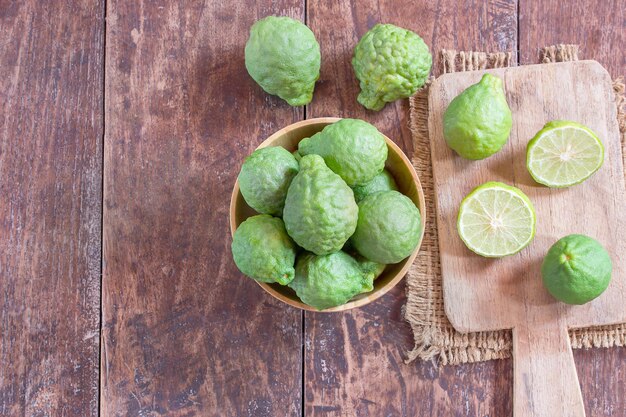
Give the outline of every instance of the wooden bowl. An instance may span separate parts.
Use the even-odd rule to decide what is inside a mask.
[[[393,176],[401,192],[410,198],[420,210],[422,226],[419,242],[412,254],[407,258],[399,263],[387,266],[382,274],[374,281],[374,288],[371,292],[357,295],[348,303],[321,311],[326,312],[333,312],[344,311],[365,305],[381,297],[397,284],[404,276],[417,255],[423,239],[424,221],[426,216],[424,196],[420,182],[412,165],[406,156],[395,143],[385,136],[388,147],[388,157],[385,167]],[[297,149],[299,141],[320,131],[326,126],[341,119],[328,117],[305,120],[292,124],[276,132],[259,145],[257,149],[270,146],[282,146],[291,152]],[[249,217],[258,214],[247,205],[240,192],[238,180],[233,187],[230,205],[230,227],[232,236],[239,224]],[[311,311],[320,311],[301,302],[295,293],[291,288],[274,283],[270,284],[257,282],[262,288],[276,298],[294,307]]]

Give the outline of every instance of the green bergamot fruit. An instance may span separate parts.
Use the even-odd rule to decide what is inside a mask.
[[[245,159],[238,177],[240,190],[247,204],[259,213],[281,216],[288,188],[292,180],[298,172],[298,162],[292,154],[280,146],[258,149]]]
[[[353,187],[355,201],[358,203],[367,196],[376,192],[392,190],[397,191],[398,189],[397,185],[392,175],[386,170],[384,170],[377,175],[370,181],[362,185]]]
[[[340,251],[326,255],[320,256],[305,252],[297,257],[295,278],[289,285],[303,302],[319,310],[325,309],[344,304],[358,294],[371,291],[373,287],[374,272],[370,271],[365,272],[354,258],[344,252]]]
[[[239,225],[234,234],[231,248],[235,264],[242,273],[257,281],[271,283],[276,282],[286,286],[294,277],[294,265],[296,253],[296,246],[288,235],[281,219],[264,214],[250,217]]]
[[[569,304],[584,304],[600,296],[607,288],[611,280],[612,264],[609,254],[599,242],[588,236],[575,234],[566,236],[555,243],[549,250],[542,264],[541,270],[544,286],[556,299]]]
[[[360,83],[361,91],[357,99],[362,105],[368,109],[377,111],[382,109],[386,103],[411,96],[426,82],[432,65],[432,57],[427,46],[420,36],[411,31],[389,24],[377,24],[362,37],[355,48],[352,63],[356,76]]]
[[[286,17],[269,16],[256,22],[250,29],[250,36],[245,48],[245,62],[246,68],[251,77],[269,94],[277,95],[293,106],[301,106],[307,104],[311,101],[315,84],[319,76],[321,58],[319,45],[310,29],[299,21]]]
[[[419,210],[409,198],[396,191],[383,191],[366,196],[359,204],[359,210],[357,227],[351,241],[355,249],[363,256],[372,261],[385,264],[391,264],[399,262],[411,254],[420,240],[421,228],[421,218]]]
[[[362,120],[354,119],[343,119],[325,127],[322,131],[300,141],[298,150],[301,155],[317,154],[324,158],[326,165],[337,174],[350,186],[365,184],[383,170],[388,151],[384,136],[372,125]]]
[[[507,142],[512,124],[512,116],[504,92],[501,79],[490,74],[485,74],[480,82],[469,87],[451,101],[444,115],[444,137],[448,145],[462,157],[467,159],[476,160],[487,158],[500,150]]]
[[[387,265],[377,262],[371,261],[359,255],[356,255],[355,258],[358,262],[362,271],[366,274],[373,274],[373,279],[376,280],[384,271]]]
[[[324,255],[340,250],[349,237],[353,234],[357,223],[358,209],[353,196],[353,192],[340,177],[329,169],[319,155],[309,155],[301,157],[300,166],[300,171],[293,180],[289,188],[286,199],[283,214],[286,229],[295,242],[303,248],[318,255]]]

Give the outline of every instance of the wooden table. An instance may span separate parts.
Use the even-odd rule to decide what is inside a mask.
[[[378,113],[367,112],[355,102],[358,88],[349,61],[358,38],[377,22],[391,22],[418,32],[432,49],[515,50],[520,64],[536,62],[538,47],[559,42],[581,43],[583,57],[599,60],[615,76],[624,73],[625,5],[623,1],[500,0],[376,1],[271,0],[245,1],[0,0],[0,416],[9,416],[418,416],[505,416],[511,414],[511,362],[507,360],[438,369],[433,363],[403,364],[404,354],[413,340],[399,310],[404,302],[404,285],[369,306],[343,314],[309,314],[280,305],[237,271],[231,259],[227,217],[229,194],[242,161],[270,132],[307,117],[346,116],[368,119],[411,155],[413,151],[408,126],[408,101],[396,102]],[[305,108],[290,108],[281,100],[264,94],[246,73],[242,52],[251,23],[268,14],[288,15],[308,23],[322,48],[322,69],[313,102]],[[626,348],[581,350],[575,354],[588,416],[626,416]]]

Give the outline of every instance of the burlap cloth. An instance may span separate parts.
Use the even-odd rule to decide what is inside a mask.
[[[415,347],[407,353],[407,363],[419,358],[425,360],[438,360],[440,364],[456,364],[511,357],[511,330],[462,334],[455,330],[446,317],[444,309],[434,201],[434,193],[428,129],[428,85],[410,99],[410,125],[415,153],[413,163],[420,178],[426,199],[427,225],[420,253],[407,275],[407,302],[404,308],[404,316],[413,329]],[[445,73],[504,67],[514,64],[510,53],[462,52],[443,50],[441,54],[441,70]],[[570,330],[571,345],[575,348],[626,346],[626,324],[616,325]],[[557,45],[543,48],[539,53],[538,61],[543,63],[578,60],[579,50],[578,45]],[[620,128],[623,154],[625,149],[626,116],[624,112],[624,79],[617,79],[613,84]]]

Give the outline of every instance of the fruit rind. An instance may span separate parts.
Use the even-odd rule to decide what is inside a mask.
[[[396,191],[381,191],[365,197],[359,204],[359,213],[357,226],[354,234],[351,238],[351,242],[358,253],[368,259],[383,264],[392,264],[397,263],[408,257],[415,249],[419,243],[422,231],[421,216],[420,211],[410,198]]]
[[[353,189],[356,203],[358,203],[366,197],[371,194],[382,191],[388,191],[392,190],[397,191],[398,187],[392,175],[386,170],[384,170],[376,175],[373,179],[366,183],[358,186],[354,186]]]
[[[338,175],[351,187],[367,183],[383,170],[388,154],[388,148],[384,137],[375,126],[362,120],[346,118],[326,126],[322,131],[300,141],[298,151],[302,156],[312,154],[320,155],[330,169]]]
[[[367,109],[378,111],[382,109],[386,103],[412,96],[427,80],[432,64],[432,58],[428,47],[420,36],[409,30],[390,24],[377,24],[360,39],[354,50],[352,65],[361,88],[357,101]]]
[[[557,299],[568,304],[581,305],[593,300],[602,294],[610,284],[612,269],[612,264],[610,256],[606,250],[596,239],[583,235],[575,234],[566,236],[558,240],[548,251],[542,263],[541,270],[543,283],[548,292]]]
[[[492,181],[483,184],[473,189],[462,201],[459,208],[459,212],[457,218],[457,230],[460,238],[469,250],[481,256],[491,258],[499,258],[516,254],[528,246],[534,238],[536,231],[536,217],[533,204],[529,198],[518,188],[496,181]],[[530,216],[532,220],[532,229],[531,233],[525,242],[513,251],[500,253],[488,253],[482,250],[467,240],[462,231],[462,221],[466,205],[474,198],[482,192],[494,189],[494,188],[509,193],[515,197],[521,199],[529,209]]]
[[[298,172],[298,163],[295,157],[288,151],[280,146],[257,149],[247,157],[242,165],[238,178],[241,194],[248,205],[259,213],[281,216],[287,192],[292,180]]]
[[[231,248],[233,259],[237,267],[242,273],[256,281],[270,283],[276,282],[285,286],[294,279],[294,265],[296,254],[296,246],[288,235],[281,219],[268,215],[262,214],[250,217],[240,224],[234,233]]]
[[[318,255],[324,255],[340,250],[348,239],[354,232],[357,222],[358,210],[352,191],[343,180],[326,166],[323,159],[318,155],[306,155],[300,159],[300,171],[292,181],[288,191],[283,212],[283,218],[288,233],[299,246]]]
[[[512,125],[512,115],[505,96],[501,79],[486,72],[479,82],[470,86],[452,100],[445,111],[443,120],[444,137],[449,147],[455,151],[461,157],[472,160],[484,159],[500,151],[507,142]]]
[[[576,122],[563,120],[555,120],[545,124],[543,128],[530,140],[527,146],[526,163],[527,170],[533,179],[538,183],[551,188],[565,188],[579,184],[587,180],[600,169],[603,164],[605,153],[604,146],[596,134],[591,129],[586,126]],[[599,164],[585,176],[571,182],[555,183],[544,178],[532,168],[532,155],[533,151],[537,145],[545,136],[559,129],[569,129],[573,128],[583,130],[588,134],[590,138],[593,138],[601,151],[601,155]]]
[[[296,293],[302,302],[317,309],[322,310],[344,304],[358,294],[371,291],[373,287],[374,272],[364,271],[357,260],[341,250],[327,255],[318,256],[311,253],[303,253],[297,257],[295,278],[289,285]]]
[[[301,106],[311,102],[316,81],[319,77],[319,73],[321,60],[320,47],[312,31],[305,25],[299,21],[285,16],[269,16],[255,22],[250,31],[250,36],[245,47],[245,65],[249,74],[267,93],[278,96],[286,101],[290,106]]]

